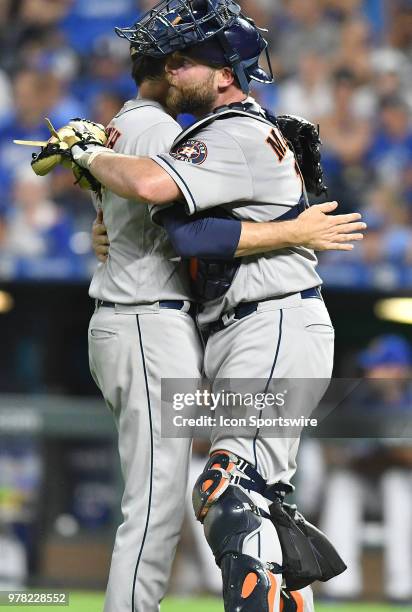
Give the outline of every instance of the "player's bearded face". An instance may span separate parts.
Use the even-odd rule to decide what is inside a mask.
[[[188,70],[173,70],[167,73],[169,83],[170,87],[167,99],[167,106],[176,113],[189,113],[201,116],[210,112],[214,108],[217,95],[215,84],[215,71],[205,66],[193,66]]]

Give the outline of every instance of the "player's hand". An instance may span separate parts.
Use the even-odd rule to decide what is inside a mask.
[[[362,240],[364,236],[363,231],[368,227],[365,223],[361,221],[362,216],[358,213],[335,215],[330,214],[338,207],[338,202],[328,202],[321,204],[312,206],[306,210],[294,221],[298,234],[297,243],[308,248],[318,251],[336,250],[341,251],[351,251],[354,247],[354,243]]]
[[[106,227],[103,220],[103,211],[99,207],[96,218],[93,223],[92,230],[92,245],[95,255],[100,262],[105,263],[108,258],[110,244],[107,233]]]

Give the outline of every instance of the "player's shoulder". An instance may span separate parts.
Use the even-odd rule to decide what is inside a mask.
[[[175,126],[179,125],[164,109],[161,104],[153,100],[136,98],[126,102],[121,109],[113,119],[110,125],[131,127],[129,126],[135,126],[136,130],[141,132],[144,129],[149,129],[159,124],[169,124]]]
[[[273,128],[273,124],[265,118],[264,114],[260,112],[262,108],[254,102],[246,105],[237,104],[221,107],[191,126],[185,131],[180,133],[174,144],[176,145],[183,144],[189,139],[193,139],[193,137],[203,138],[212,141],[221,141],[225,139],[235,142],[242,147],[249,147],[251,142],[255,140],[260,133],[266,133]]]
[[[272,129],[273,127],[266,122],[258,120],[253,117],[237,115],[233,115],[224,120],[221,120],[211,127],[213,131],[222,133],[240,143],[247,143],[257,138],[260,133],[266,133]]]
[[[175,139],[181,130],[179,125],[163,108],[158,102],[150,100],[136,99],[127,102],[107,127],[108,139],[108,146],[118,152],[130,155],[150,156],[153,152],[157,153],[169,149]]]
[[[266,132],[274,127],[267,115],[267,111],[264,111],[260,105],[250,95],[244,103],[230,105],[232,113],[228,115],[226,120],[222,121],[222,129],[234,136],[241,137],[249,137],[254,135],[258,132]]]

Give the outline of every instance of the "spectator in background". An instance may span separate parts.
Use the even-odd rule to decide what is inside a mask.
[[[117,95],[124,101],[136,96],[136,88],[133,82],[130,78],[129,57],[128,48],[123,43],[123,41],[110,35],[95,40],[93,47],[89,51],[89,57],[84,64],[84,73],[74,84],[73,90],[79,98],[83,99],[90,108],[95,98],[103,93],[112,93]]]
[[[59,30],[49,27],[50,28],[37,29],[31,30],[24,35],[19,45],[16,60],[20,66],[42,71],[47,67],[53,67],[56,72],[58,71],[60,76],[68,81],[74,77],[80,68],[80,63],[76,54],[68,45],[63,35]]]
[[[40,28],[46,26],[53,25],[60,21],[66,14],[72,4],[72,0],[21,0],[19,9],[18,20],[24,24],[27,27],[35,28],[36,27]]]
[[[46,89],[44,93],[48,101],[48,108],[47,113],[53,125],[57,126],[66,125],[72,119],[76,117],[81,117],[90,116],[91,111],[90,107],[76,99],[68,90],[68,81],[64,78],[59,71],[58,66],[47,65],[46,61],[42,71],[47,78],[46,84]]]
[[[8,217],[5,249],[10,255],[22,258],[43,257],[62,257],[72,255],[70,244],[72,229],[70,219],[65,215],[61,211],[50,198],[49,181],[46,177],[37,177],[30,168],[25,168],[16,176],[13,188],[13,207]]]
[[[321,123],[321,133],[323,144],[323,162],[331,197],[338,196],[343,211],[353,210],[355,203],[359,205],[359,192],[364,186],[366,178],[363,173],[362,165],[370,140],[370,127],[368,121],[357,115],[355,105],[357,89],[355,76],[350,69],[343,68],[336,71],[333,75],[333,110],[328,116],[324,117]]]
[[[408,56],[410,61],[412,61],[412,38],[411,34],[412,30],[412,6],[410,0],[392,0],[388,4],[389,22],[390,26],[389,31],[389,41],[392,46],[405,52]]]
[[[279,85],[279,97],[277,110],[279,114],[289,113],[304,117],[309,120],[316,123],[332,112],[332,93],[330,84],[328,78],[328,66],[325,58],[315,51],[309,51],[302,55],[299,60],[299,67],[297,75],[289,78]]]
[[[0,130],[0,182],[2,189],[3,207],[8,203],[13,173],[17,167],[30,168],[32,150],[28,147],[19,147],[13,144],[13,139],[46,140],[51,136],[44,122],[44,118],[47,114],[49,103],[44,93],[48,89],[47,76],[31,69],[23,69],[16,74],[13,80],[13,111]]]
[[[107,126],[115,115],[117,114],[122,107],[124,99],[114,92],[107,92],[103,91],[93,100],[93,104],[91,112],[91,116],[94,121],[103,125]]]
[[[289,0],[284,6],[284,18],[281,24],[274,32],[273,44],[278,60],[276,64],[281,71],[281,76],[289,76],[295,73],[300,57],[309,51],[315,51],[324,56],[333,55],[339,45],[339,26],[323,14],[321,3],[317,0]]]
[[[400,97],[390,96],[382,99],[380,103],[379,117],[367,155],[367,160],[375,178],[394,187],[401,185],[412,168],[412,129],[408,107]]]
[[[111,35],[115,26],[125,26],[135,22],[138,18],[139,6],[140,3],[136,0],[70,0],[70,11],[66,12],[64,19],[60,23],[60,27],[65,34],[72,48],[82,55],[87,57],[95,41],[104,36]]]
[[[322,120],[322,131],[325,148],[329,153],[333,154],[345,165],[349,165],[362,162],[369,143],[370,133],[370,128],[367,121],[359,116],[357,101],[358,88],[355,74],[348,68],[342,68],[335,71],[332,76],[333,94],[333,111]]]
[[[340,22],[347,20],[356,16],[360,14],[363,4],[363,0],[323,0],[322,4],[324,5],[326,12],[336,20]]]
[[[42,93],[48,101],[48,116],[57,126],[67,123],[71,118],[86,116],[90,113],[90,109],[86,106],[82,97],[76,98],[71,89],[73,80],[77,75],[80,66],[78,58],[75,53],[67,44],[61,33],[51,27],[40,30],[34,30],[24,38],[19,48],[18,62],[21,66],[46,76],[44,85],[48,90]]]
[[[372,53],[373,81],[373,91],[375,94],[375,110],[378,111],[378,104],[380,99],[391,97],[403,99],[409,107],[409,111],[412,111],[412,67],[406,56],[400,51],[387,47],[383,47],[376,50]]]
[[[406,201],[398,191],[384,183],[377,183],[374,187],[370,188],[364,197],[365,206],[362,210],[363,217],[368,226],[368,230],[362,243],[351,255],[351,261],[358,264],[375,265],[390,262],[396,265],[409,265],[412,260],[412,240],[411,211]],[[342,262],[342,258],[338,253],[334,254],[323,255],[323,261],[330,264]]]
[[[370,190],[366,197],[367,206],[364,210],[364,214],[371,221],[372,233],[366,238],[366,242],[355,256],[365,262],[374,264],[389,261],[400,265],[409,263],[412,253],[412,240],[411,213],[398,192],[385,184],[378,184],[374,189]]]
[[[334,542],[348,566],[348,570],[323,586],[323,594],[335,599],[354,599],[362,595],[362,570],[361,559],[364,516],[367,509],[371,510],[375,519],[378,508],[383,520],[382,542],[385,562],[384,591],[388,599],[396,603],[412,603],[412,447],[406,439],[382,439],[378,442],[371,439],[352,442],[338,451],[336,445],[330,449],[329,459],[333,461],[333,470],[327,481],[322,523],[322,528]],[[411,406],[412,392],[410,380],[412,361],[411,347],[404,338],[387,334],[376,339],[358,357],[358,363],[363,370],[365,378],[371,379],[371,383],[359,397],[355,407],[358,414],[378,415],[405,414],[411,419]]]
[[[343,69],[350,68],[358,85],[368,83],[371,75],[371,35],[369,23],[364,19],[358,17],[346,21],[343,23],[340,35],[340,43],[336,54],[333,61],[335,69]]]

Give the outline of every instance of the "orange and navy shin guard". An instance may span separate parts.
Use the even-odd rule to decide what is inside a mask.
[[[223,582],[224,612],[278,612],[278,586],[276,577],[259,561],[247,555],[229,553],[222,558],[221,565]]]

